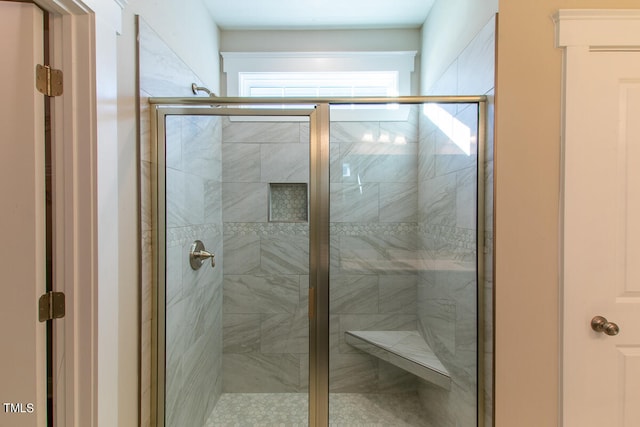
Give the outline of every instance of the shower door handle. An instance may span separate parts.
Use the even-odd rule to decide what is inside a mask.
[[[603,316],[595,316],[591,321],[591,326],[594,331],[603,333],[607,335],[612,336],[618,335],[620,328],[616,323],[610,322]]]
[[[201,267],[205,260],[210,259],[211,261],[211,268],[215,267],[215,254],[209,252],[205,250],[205,247],[202,241],[196,240],[191,246],[189,254],[190,265],[193,270],[197,270]]]

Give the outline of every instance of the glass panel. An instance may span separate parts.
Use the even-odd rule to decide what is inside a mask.
[[[477,402],[477,278],[476,274],[477,146],[478,111],[476,105],[429,105],[411,105],[404,118],[385,119],[379,110],[375,119],[356,121],[331,121],[330,128],[330,324],[330,425],[437,426],[475,426]],[[364,116],[374,110],[359,108]],[[332,118],[337,116],[336,106],[331,108]]]
[[[271,117],[270,121],[252,121],[248,110],[241,120],[222,115],[175,115],[166,117],[166,317],[165,426],[248,425],[308,425],[308,339],[309,234],[306,216],[309,178],[309,117]],[[207,258],[198,270],[192,270],[189,253],[195,239],[202,241],[206,250],[215,254],[215,268]],[[271,186],[279,191],[276,197],[268,197]],[[268,206],[275,199],[278,207]],[[270,211],[278,214],[269,220]]]

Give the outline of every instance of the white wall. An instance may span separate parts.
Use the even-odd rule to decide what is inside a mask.
[[[221,51],[369,51],[420,50],[420,29],[386,29],[384,30],[333,30],[325,31],[307,30],[282,30],[240,31],[226,30],[221,33]]]
[[[422,28],[421,82],[421,93],[426,93],[473,38],[498,11],[498,0],[437,0],[427,18]]]
[[[119,350],[118,421],[112,424],[122,427],[138,425],[138,402],[139,318],[140,312],[138,251],[139,229],[137,209],[139,204],[137,188],[137,149],[138,129],[136,123],[136,112],[138,108],[136,101],[136,52],[135,15],[140,15],[164,40],[198,75],[203,82],[213,91],[219,91],[219,31],[202,2],[197,0],[187,2],[143,0],[130,0],[123,11],[122,31],[117,44],[118,64],[118,160],[119,239],[118,248],[119,270],[118,274],[119,292]],[[143,402],[148,408],[149,402]]]
[[[383,29],[379,30],[329,30],[325,31],[311,30],[270,30],[240,31],[226,30],[221,32],[220,50],[224,52],[329,52],[352,51],[420,51],[420,29]],[[411,94],[418,94],[420,70],[420,57],[418,52],[412,77]]]

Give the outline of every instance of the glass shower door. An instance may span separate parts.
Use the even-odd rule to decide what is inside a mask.
[[[308,291],[309,287],[309,179],[310,110],[281,111],[229,108],[167,108],[160,111],[159,132],[167,137],[158,154],[158,172],[159,194],[167,197],[159,202],[159,244],[166,254],[158,270],[160,282],[158,302],[166,314],[159,324],[159,339],[163,340],[158,356],[158,375],[164,394],[159,402],[162,421],[166,426],[263,425],[308,424],[309,350]]]
[[[373,424],[387,426],[475,426],[477,413],[477,308],[478,304],[477,239],[478,104],[402,104],[352,107],[332,106],[330,128],[330,253],[330,424],[340,426]]]
[[[290,109],[231,107],[158,107],[157,199],[156,241],[158,257],[156,386],[158,426],[287,425],[477,426],[484,387],[480,368],[483,362],[482,312],[483,258],[483,177],[483,110],[479,103],[419,104],[413,100],[352,107],[317,102],[312,108]]]

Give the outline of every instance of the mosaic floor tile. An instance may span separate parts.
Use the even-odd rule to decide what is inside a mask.
[[[224,393],[220,399],[204,427],[298,427],[307,426],[307,395],[300,393]],[[405,427],[410,426],[433,427],[428,421],[416,393],[400,394],[369,394],[335,393],[330,395],[330,427]]]

